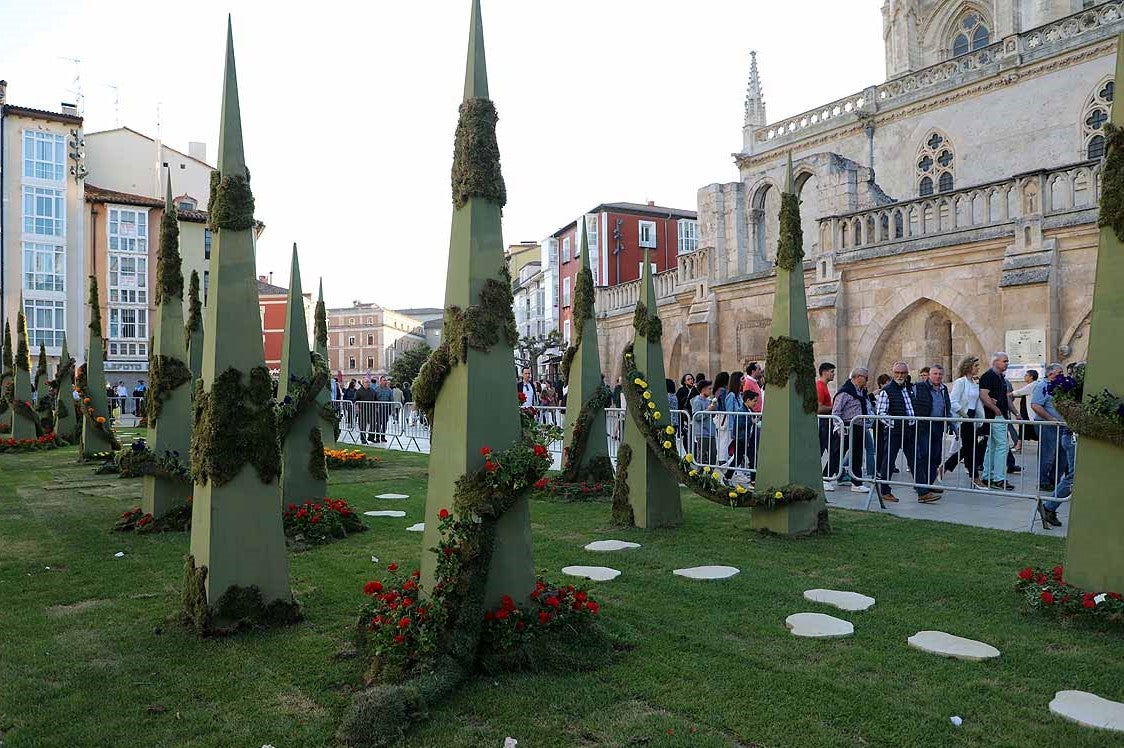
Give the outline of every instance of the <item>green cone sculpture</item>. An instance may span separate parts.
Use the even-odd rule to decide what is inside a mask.
[[[97,453],[115,450],[121,447],[110,427],[111,414],[109,410],[104,369],[104,344],[102,334],[102,323],[97,278],[90,275],[88,304],[90,313],[89,332],[87,344],[87,359],[79,378],[81,400],[82,423],[80,456],[85,459]]]
[[[28,337],[22,294],[16,324],[16,349],[14,359],[14,387],[12,405],[11,439],[35,439],[42,433],[42,429],[31,405],[32,391]]]
[[[1073,500],[1069,521],[1065,578],[1080,588],[1096,593],[1105,591],[1124,592],[1124,503],[1120,499],[1117,476],[1124,456],[1124,448],[1091,435],[1082,435],[1079,442],[1079,464],[1072,491]],[[1119,395],[1124,393],[1120,373],[1124,358],[1124,327],[1120,323],[1124,313],[1124,270],[1119,261],[1124,245],[1124,131],[1124,107],[1113,102],[1107,140],[1108,149],[1103,174],[1103,191],[1100,209],[1100,233],[1090,323],[1088,352],[1083,391],[1083,401],[1106,390]],[[1124,76],[1124,34],[1117,38],[1116,76]]]
[[[164,212],[161,222],[156,276],[154,334],[149,357],[149,380],[146,392],[146,411],[148,422],[148,447],[160,457],[168,453],[186,465],[190,451],[192,373],[187,364],[187,354],[183,330],[183,280],[179,247],[178,215],[174,202],[169,172],[167,183]],[[191,496],[192,486],[177,478],[165,475],[145,475],[143,488],[142,509],[158,519]]]
[[[198,271],[192,269],[189,285],[189,293],[187,301],[187,320],[184,330],[185,341],[188,354],[188,364],[191,371],[193,382],[201,377],[202,371],[203,341],[203,310],[200,298],[200,284]]]
[[[327,496],[327,478],[321,420],[317,406],[319,395],[324,389],[326,366],[322,357],[314,356],[320,372],[314,372],[313,354],[309,350],[303,293],[299,270],[297,248],[294,243],[286,311],[287,316],[283,341],[280,379],[277,396],[281,404],[281,412],[289,414],[278,423],[282,442],[281,505],[300,504],[308,500],[320,500]]]
[[[219,142],[218,170],[212,173],[208,214],[214,237],[201,377],[194,392],[194,421],[191,450],[194,484],[190,551],[185,570],[184,613],[197,631],[204,632],[234,617],[229,604],[250,594],[257,602],[244,617],[261,617],[265,611],[295,610],[289,585],[285,541],[278,501],[280,457],[270,375],[264,363],[262,332],[256,285],[254,238],[252,234],[254,202],[244,157],[232,31],[228,19],[228,29]],[[285,616],[274,616],[275,622],[285,622]]]
[[[316,399],[316,405],[322,421],[320,428],[323,446],[327,448],[336,448],[337,442],[338,416],[331,409],[331,383],[329,382],[319,392]],[[323,283],[320,279],[318,294],[314,315],[314,352],[321,357],[327,367],[328,359],[328,339],[326,310],[323,293]],[[331,372],[329,367],[329,377]]]
[[[587,481],[610,481],[613,476],[608,454],[605,412],[610,396],[609,390],[602,382],[594,304],[594,287],[590,261],[585,217],[581,217],[580,222],[580,266],[575,290],[573,312],[573,345],[566,351],[563,366],[568,386],[562,479],[568,482]]]
[[[48,365],[46,349],[44,344],[40,344],[40,348],[37,366],[33,383],[33,389],[36,393],[37,399],[48,395],[45,384],[48,378]]]
[[[787,535],[805,534],[827,529],[819,449],[813,347],[810,338],[804,283],[802,237],[799,212],[799,200],[794,191],[791,155],[789,156],[780,212],[780,235],[776,263],[776,284],[771,331],[766,358],[768,400],[762,427],[755,486],[759,492],[797,485],[813,489],[817,494],[816,500],[796,502],[775,509],[753,508],[751,515],[751,527]]]
[[[501,210],[506,200],[495,134],[496,115],[488,91],[482,22],[478,0],[473,1],[464,97],[458,123],[452,175],[454,204],[445,300],[446,317],[444,346],[431,357],[418,380],[423,382],[438,360],[453,361],[435,395],[422,561],[422,586],[432,590],[436,560],[432,550],[438,543],[438,512],[444,508],[451,510],[457,479],[484,466],[483,446],[503,451],[521,439],[521,425],[514,383],[514,346],[516,342],[509,275],[505,271],[501,227]],[[528,503],[523,496],[496,521],[494,548],[488,573],[484,604],[494,608],[503,593],[525,602],[535,583]],[[415,396],[424,401],[427,388],[415,386]]]
[[[624,457],[618,454],[618,469],[626,472],[633,523],[640,528],[672,527],[682,524],[682,508],[678,481],[651,451],[647,441],[632,418],[626,417],[622,447],[627,446]],[[657,410],[666,424],[671,416],[665,394],[665,372],[662,347],[662,323],[658,317],[657,304],[650,264],[645,256],[641,275],[640,294],[633,320],[634,334],[633,350],[637,369],[646,376]]]
[[[53,427],[55,433],[73,443],[78,427],[75,414],[78,407],[74,399],[74,387],[75,361],[69,354],[66,338],[64,333],[61,349],[60,361],[56,373],[54,385],[58,396],[54,404]]]

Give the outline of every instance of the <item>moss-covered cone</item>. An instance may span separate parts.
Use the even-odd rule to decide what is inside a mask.
[[[188,307],[188,314],[184,332],[188,356],[188,364],[191,371],[193,380],[199,378],[202,373],[203,339],[203,321],[202,304],[200,298],[200,284],[198,271],[192,270],[189,286]]]
[[[76,413],[80,413],[81,403],[73,398],[74,392],[75,360],[70,356],[66,339],[64,334],[61,351],[60,361],[53,384],[57,394],[57,398],[54,404],[53,425],[54,431],[63,437],[69,440],[79,433],[79,421],[76,417]]]
[[[18,439],[33,439],[42,434],[42,427],[31,406],[32,394],[32,387],[27,327],[21,298],[20,308],[16,321],[16,348],[12,409],[11,438]]]
[[[320,414],[321,420],[320,430],[323,443],[326,448],[335,448],[337,444],[339,418],[331,405],[331,388],[330,383],[319,391],[316,399],[317,409]],[[326,309],[323,292],[323,283],[321,279],[319,286],[314,316],[314,350],[327,364],[329,360],[328,351],[328,339]]]
[[[89,276],[89,314],[92,320],[88,327],[87,360],[83,366],[79,378],[81,400],[80,407],[83,415],[81,435],[81,456],[87,459],[96,453],[115,450],[119,446],[110,429],[111,415],[108,408],[104,367],[104,344],[101,331],[101,318],[98,306],[99,295],[96,276]]]

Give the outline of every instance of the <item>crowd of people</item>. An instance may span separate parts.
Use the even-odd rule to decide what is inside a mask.
[[[1015,389],[1005,376],[1010,362],[1006,352],[993,353],[987,369],[976,355],[962,358],[950,388],[943,365],[924,366],[914,382],[907,363],[899,361],[871,384],[869,369],[856,367],[832,395],[830,387],[837,369],[830,361],[819,364],[816,383],[818,415],[836,418],[820,418],[819,437],[825,491],[838,490],[834,477],[843,474],[853,491],[867,493],[874,484],[884,502],[898,502],[893,485],[912,487],[920,503],[932,503],[942,498],[941,480],[962,465],[976,489],[1015,490],[1007,476],[1023,471],[1014,458],[1025,441],[1038,441],[1037,490],[1051,496],[1038,504],[1043,527],[1060,527],[1057,506],[1070,497],[1075,465],[1075,440],[1054,404],[1051,383],[1065,371],[1060,363],[1047,364],[1042,378],[1035,369],[1027,370],[1021,388]],[[718,465],[727,477],[755,469],[765,399],[764,366],[752,361],[743,372],[719,372],[711,382],[704,373],[684,374],[674,392],[674,407],[681,412],[680,434],[685,451],[692,451],[703,464]],[[898,456],[903,455],[912,480],[896,480]]]
[[[333,401],[341,401],[352,404],[345,409],[344,418],[349,429],[358,428],[360,443],[365,444],[388,443],[388,423],[402,418],[403,405],[412,400],[409,383],[392,383],[387,375],[382,375],[375,379],[367,375],[360,380],[353,378],[345,388],[340,389],[341,381],[331,380],[331,397]],[[364,405],[364,403],[376,403],[376,405]]]

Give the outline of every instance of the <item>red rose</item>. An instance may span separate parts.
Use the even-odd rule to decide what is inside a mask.
[[[367,582],[364,586],[364,595],[373,596],[383,591],[383,585],[378,580]]]
[[[483,446],[480,450],[481,455],[486,457],[492,453],[492,449],[487,446]]]
[[[404,597],[402,601],[402,607],[407,608],[413,605],[414,601],[411,597]]]
[[[403,585],[403,590],[410,591],[416,589],[417,585],[415,581],[411,578],[406,581]]]
[[[399,628],[402,629],[409,627],[411,620],[408,616],[404,616],[399,620],[398,625]]]
[[[314,524],[318,523],[321,519],[321,515],[317,514],[313,515],[310,521]]]
[[[575,595],[575,600],[580,602],[584,602],[588,599],[587,594],[583,591],[578,591]]]
[[[560,600],[555,596],[550,596],[546,598],[545,602],[547,605],[556,609],[560,606]]]
[[[515,610],[516,606],[514,600],[508,595],[505,594],[501,596],[501,605],[502,609],[510,611]]]
[[[1095,607],[1096,603],[1091,597],[1087,597],[1083,601],[1083,607],[1087,609],[1091,609]]]
[[[415,580],[419,579],[420,577],[420,569],[416,569],[411,572],[411,577]]]
[[[586,605],[586,609],[592,614],[596,615],[599,611],[599,604],[594,601],[589,601]]]
[[[1052,571],[1053,575],[1056,580],[1061,581],[1063,577],[1063,567],[1060,565],[1054,567]]]
[[[441,508],[438,514],[439,519],[443,520],[449,518],[449,512],[446,508]]]
[[[518,400],[520,404],[522,404],[526,402],[526,396],[523,392],[519,392],[518,395]]]
[[[540,444],[535,444],[533,447],[533,451],[536,456],[542,458],[548,457],[549,453],[546,447]]]
[[[540,625],[544,625],[550,622],[553,616],[548,612],[543,611],[539,613],[538,620]]]
[[[500,468],[498,464],[490,461],[486,461],[484,467],[488,472],[494,472]]]
[[[1043,603],[1048,605],[1052,605],[1055,601],[1054,596],[1051,592],[1047,590],[1042,592],[1040,598]]]
[[[396,572],[398,568],[398,564],[396,563],[392,563],[386,568],[391,572]]]
[[[534,483],[534,487],[537,489],[542,489],[546,487],[549,483],[548,478],[544,477]]]
[[[511,612],[505,609],[501,609],[495,612],[494,617],[498,620],[504,620],[509,617],[510,613]]]
[[[395,644],[403,644],[405,641],[405,636],[401,635],[396,635],[393,640]]]
[[[1035,577],[1035,582],[1040,585],[1046,584],[1047,578],[1045,574],[1040,573]]]
[[[1026,567],[1018,573],[1019,578],[1023,580],[1030,580],[1033,575],[1033,571],[1031,567]]]

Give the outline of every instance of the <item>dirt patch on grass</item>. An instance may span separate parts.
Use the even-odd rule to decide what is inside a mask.
[[[71,604],[47,606],[46,611],[47,615],[51,617],[62,617],[74,615],[109,604],[111,601],[107,599],[86,599]]]
[[[323,718],[326,714],[325,708],[313,700],[309,696],[299,689],[292,690],[279,694],[277,701],[279,711],[292,717],[318,719]]]
[[[0,560],[12,560],[27,561],[38,556],[41,550],[41,546],[37,540],[32,539],[14,540],[0,535]],[[13,518],[9,515],[8,519]]]

